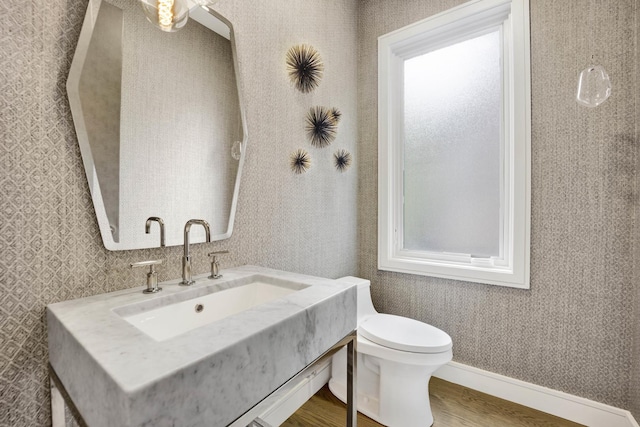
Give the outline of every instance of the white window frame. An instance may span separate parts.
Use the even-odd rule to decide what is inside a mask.
[[[378,40],[378,269],[384,270],[528,289],[530,272],[530,143],[530,67],[529,0],[475,0],[382,36]],[[498,27],[502,35],[503,101],[501,208],[502,223],[500,253],[497,257],[479,258],[464,254],[439,253],[403,249],[403,172],[404,60],[496,30]]]

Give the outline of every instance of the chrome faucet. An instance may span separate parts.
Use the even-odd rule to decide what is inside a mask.
[[[154,221],[158,222],[160,229],[160,245],[161,247],[165,247],[165,225],[163,220],[159,217],[150,217],[146,220],[145,231],[146,234],[150,234],[150,229],[152,221]]]
[[[196,219],[191,219],[185,224],[184,233],[184,255],[182,259],[182,280],[179,285],[190,286],[196,282],[192,280],[191,261],[189,250],[189,232],[192,224],[198,224],[204,227],[206,234],[206,242],[211,242],[210,233],[210,227],[208,222],[204,220]]]

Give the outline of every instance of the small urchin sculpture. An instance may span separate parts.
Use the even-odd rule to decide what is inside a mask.
[[[306,131],[312,145],[317,148],[322,148],[327,146],[335,140],[337,133],[337,121],[332,111],[321,106],[311,107],[307,115],[306,124]]]
[[[317,50],[311,46],[306,44],[302,44],[291,47],[287,52],[286,59],[287,70],[290,78],[297,89],[304,93],[308,93],[312,91],[318,86],[323,74],[324,69],[324,65],[320,56]]]
[[[345,149],[338,149],[334,154],[334,164],[336,168],[339,172],[344,172],[351,166],[352,162],[352,156],[350,152]]]
[[[292,171],[296,174],[301,174],[306,172],[311,166],[311,161],[309,153],[303,149],[299,149],[290,154],[290,166]]]
[[[330,114],[332,117],[336,124],[340,121],[342,114],[338,108],[332,107],[330,110]]]

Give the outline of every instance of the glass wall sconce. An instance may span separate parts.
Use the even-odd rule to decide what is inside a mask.
[[[144,11],[146,17],[150,22],[161,30],[167,32],[175,32],[184,26],[188,20],[189,10],[184,0],[139,0]]]
[[[597,65],[586,68],[580,73],[576,97],[578,104],[588,107],[594,108],[606,101],[611,94],[611,83],[608,74],[602,66]]]

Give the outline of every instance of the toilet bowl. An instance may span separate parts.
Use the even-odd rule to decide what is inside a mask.
[[[452,341],[448,334],[428,324],[404,317],[378,313],[373,306],[370,293],[370,284],[368,280],[352,277],[345,277],[337,280],[343,282],[357,284],[357,317],[358,321],[357,340],[357,407],[359,412],[388,427],[428,427],[434,423],[429,401],[428,384],[431,376],[435,370],[452,360]],[[333,356],[332,371],[329,387],[332,393],[346,403],[346,347]]]

